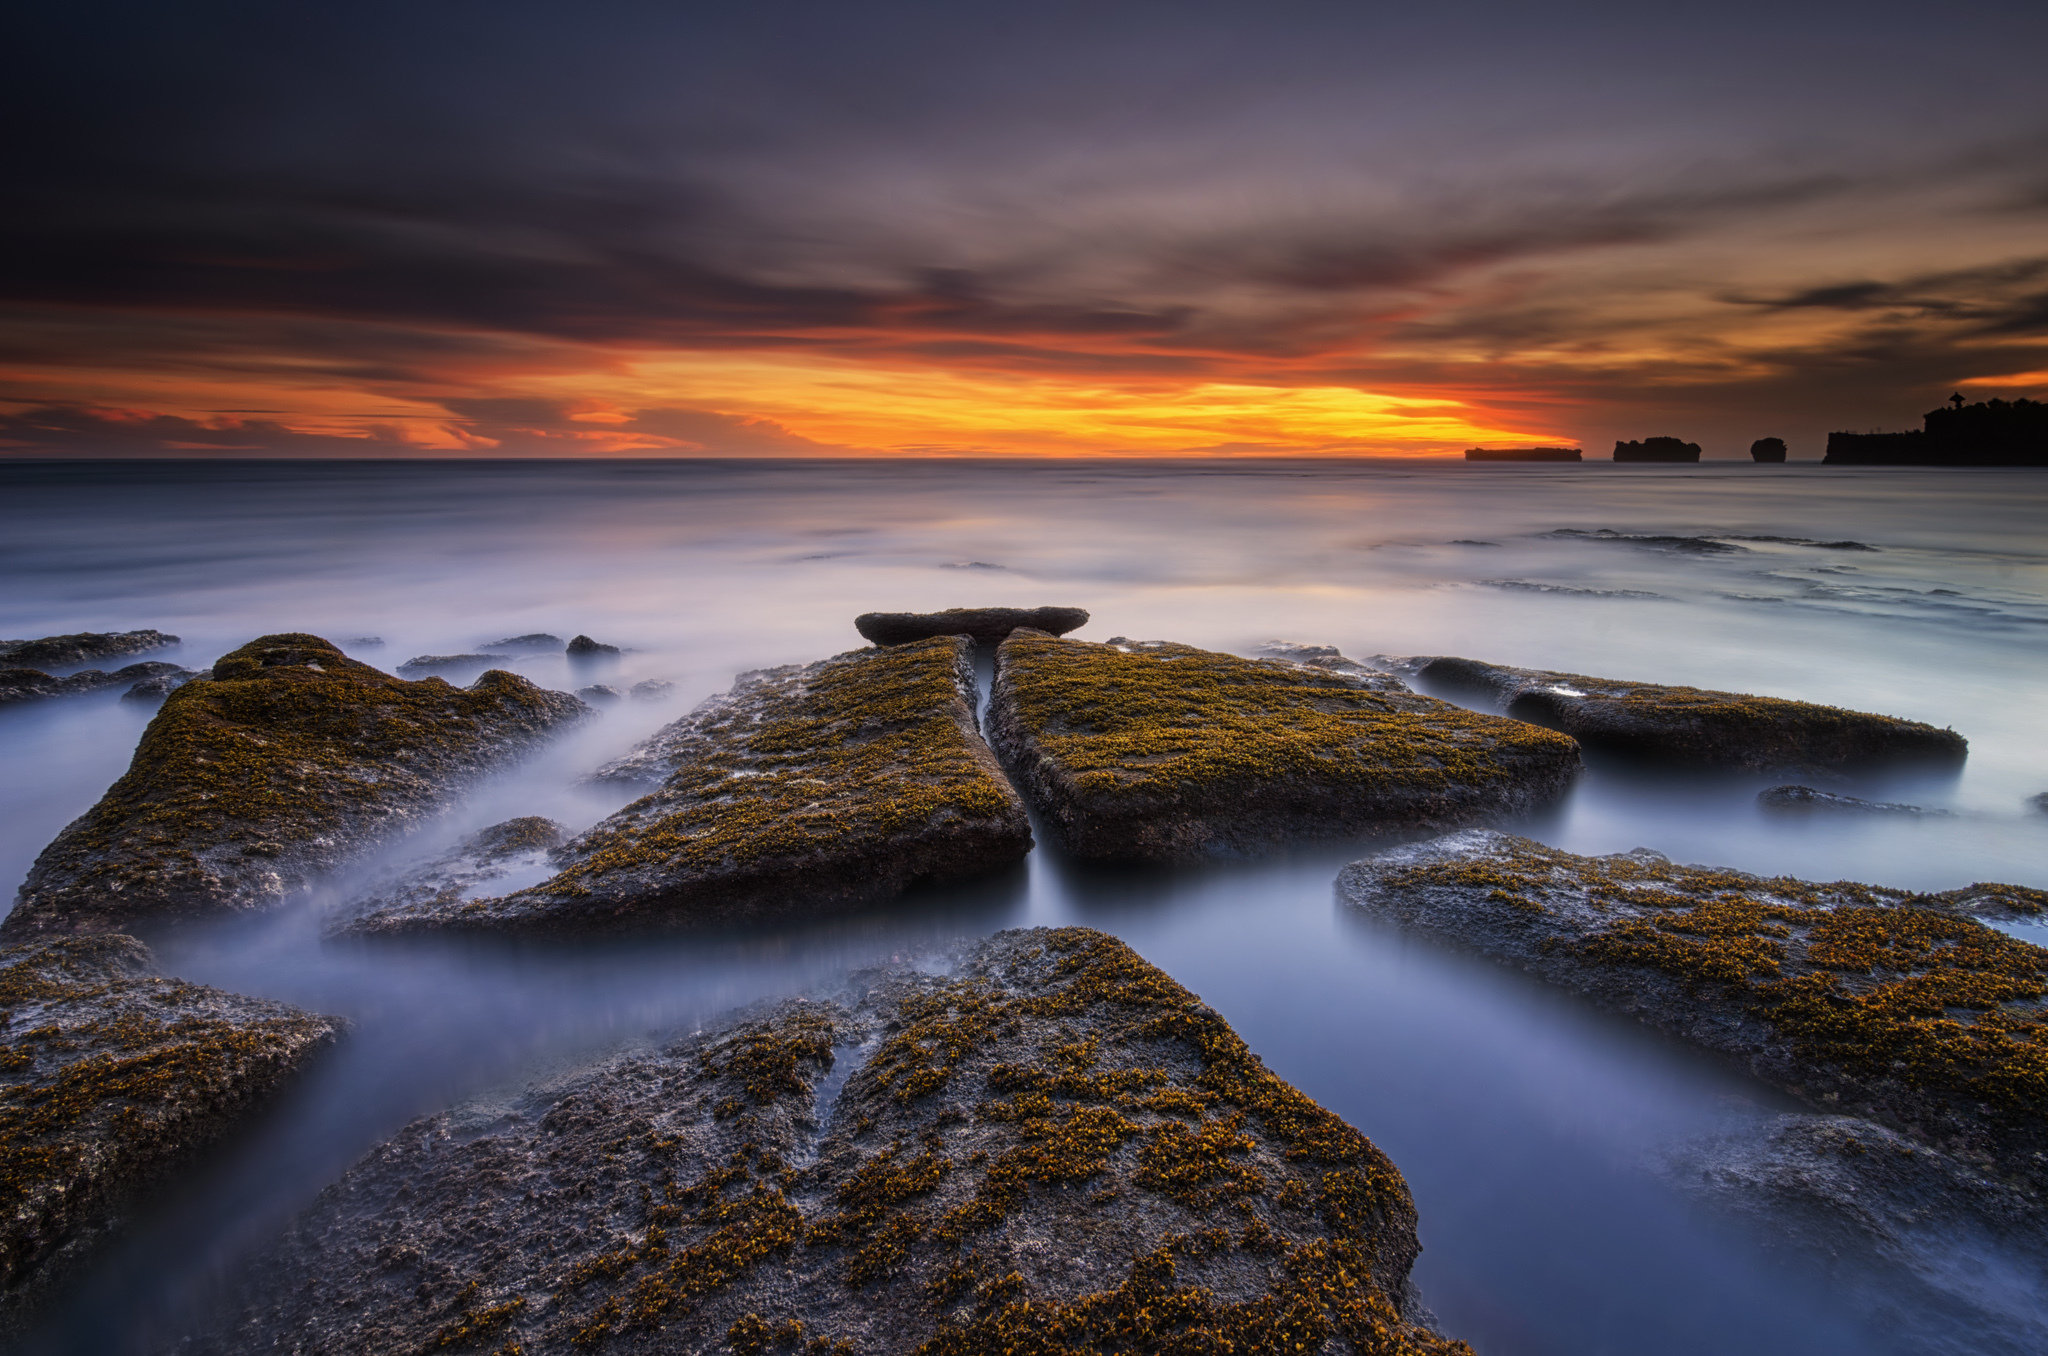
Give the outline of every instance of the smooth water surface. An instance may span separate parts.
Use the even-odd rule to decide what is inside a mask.
[[[2048,887],[2048,820],[2027,799],[2048,789],[2048,733],[2036,692],[2048,627],[2048,478],[2038,472],[1699,465],[624,462],[619,464],[0,464],[0,635],[157,627],[185,637],[169,658],[197,667],[264,631],[313,631],[383,668],[528,632],[585,633],[630,651],[612,666],[575,670],[558,654],[504,664],[552,687],[668,677],[679,689],[667,706],[626,703],[473,795],[401,854],[519,813],[588,825],[624,798],[573,786],[578,776],[748,670],[852,649],[858,611],[1058,603],[1092,610],[1082,638],[1170,639],[1247,654],[1268,638],[1338,645],[1347,655],[1438,654],[1800,698],[1953,725],[1973,741],[1961,776],[1830,783],[1831,789],[1953,812],[1917,818],[1766,817],[1753,795],[1781,778],[1656,777],[1595,764],[1565,804],[1517,830],[1581,853],[1653,846],[1680,860],[1934,889],[1991,879]],[[1885,1305],[1881,1281],[1829,1275],[1672,1197],[1641,1169],[1661,1145],[1785,1106],[1769,1090],[1515,974],[1391,935],[1338,909],[1330,883],[1356,842],[1182,872],[1081,869],[1043,845],[1019,872],[852,916],[767,932],[622,943],[322,946],[319,916],[349,893],[347,880],[277,917],[155,939],[169,973],[349,1017],[352,1038],[258,1124],[178,1187],[85,1279],[37,1345],[52,1352],[125,1352],[164,1342],[260,1242],[371,1145],[414,1116],[556,1061],[1011,926],[1077,922],[1113,931],[1219,1008],[1274,1068],[1372,1135],[1408,1176],[1423,1221],[1418,1283],[1446,1329],[1492,1356],[1527,1353],[1954,1351]],[[0,875],[18,882],[43,844],[119,775],[150,712],[109,693],[0,709]],[[1999,1277],[1997,1257],[1972,1261],[2023,1310],[2032,1281]]]

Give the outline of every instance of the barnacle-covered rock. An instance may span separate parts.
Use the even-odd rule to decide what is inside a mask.
[[[1512,717],[1568,733],[1588,749],[1628,757],[1717,768],[1762,771],[1777,769],[1844,770],[1895,763],[1959,764],[1967,756],[1967,741],[1954,731],[1904,719],[1791,700],[1694,688],[1619,681],[1569,673],[1517,668],[1454,657],[1410,657],[1383,661],[1426,689],[1485,700]]]
[[[190,683],[170,693],[144,733],[129,769],[91,810],[63,830],[37,858],[0,933],[6,938],[122,928],[151,921],[194,918],[274,906],[313,881],[410,829],[464,786],[588,713],[582,702],[499,670],[463,690],[436,678],[410,683],[348,658],[326,641],[306,634],[263,636],[219,660],[209,681]]]
[[[1523,722],[1479,714],[1410,691],[1387,675],[1346,672],[1326,655],[1255,660],[1163,642],[1086,643],[1021,631],[1001,645],[988,720],[991,741],[1042,814],[1074,853],[1091,859],[1169,862],[1250,853],[1282,841],[1424,826],[1452,827],[1533,808],[1560,796],[1579,769],[1578,749],[1571,739]]]
[[[1114,938],[1085,929],[1004,932],[957,958],[944,976],[911,969],[859,973],[840,994],[759,1009],[718,1030],[634,1050],[415,1123],[362,1161],[312,1206],[253,1270],[246,1292],[184,1352],[313,1351],[735,1352],[898,1354],[1167,1352],[1470,1353],[1430,1331],[1407,1277],[1418,1250],[1415,1209],[1399,1171],[1364,1135],[1270,1072],[1216,1012]]]
[[[153,955],[133,937],[110,935],[44,940],[0,949],[0,1233],[0,1335],[19,1330],[32,1310],[101,1242],[114,1233],[137,1198],[246,1117],[290,1075],[338,1038],[342,1024],[285,1005],[158,977]]]
[[[137,688],[161,686],[164,691],[198,676],[194,671],[167,662],[145,661],[111,672],[89,669],[58,677],[30,668],[0,668],[0,703],[85,694],[113,687],[133,684]]]
[[[1823,1110],[1863,1116],[2040,1194],[2048,1182],[2048,951],[1979,922],[1977,916],[2039,915],[2048,905],[2048,891],[1988,883],[1933,895],[1840,881],[1824,884],[1674,863],[1649,850],[1587,858],[1490,831],[1469,831],[1353,863],[1338,878],[1338,894],[1353,908],[1513,965],[1742,1064],[1758,1077]]]
[[[899,645],[945,635],[965,635],[983,645],[997,645],[1018,627],[1028,627],[1057,635],[1085,626],[1090,614],[1084,609],[1069,607],[1042,607],[1030,609],[995,607],[991,608],[953,609],[932,613],[865,613],[856,618],[855,627],[864,638],[878,645]]]
[[[117,633],[75,633],[30,640],[0,640],[0,662],[10,666],[37,668],[56,668],[143,653],[180,644],[180,637],[151,629]]]
[[[815,916],[889,898],[915,883],[961,879],[1015,865],[1032,846],[1025,809],[976,730],[971,644],[959,636],[895,647],[854,651],[813,664],[744,675],[734,689],[667,727],[634,756],[635,765],[666,772],[662,785],[558,849],[559,875],[503,896],[384,910],[351,929],[374,932],[463,929],[551,931],[682,928],[800,915]]]

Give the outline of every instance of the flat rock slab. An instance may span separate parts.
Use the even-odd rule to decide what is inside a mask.
[[[7,1204],[0,1211],[0,1335],[18,1331],[33,1310],[101,1242],[119,1229],[124,1213],[145,1192],[244,1119],[289,1076],[339,1037],[343,1024],[284,1005],[159,977],[153,955],[132,936],[51,939],[0,949],[0,1174]]]
[[[88,669],[59,678],[32,668],[0,668],[0,703],[80,695],[118,686],[161,685],[165,691],[198,675],[192,670],[168,662],[145,661],[110,672]]]
[[[1408,657],[1384,661],[1426,688],[1487,700],[1512,717],[1571,734],[1589,750],[1647,760],[1733,770],[1805,769],[1839,771],[1901,763],[1959,764],[1967,757],[1968,741],[1954,731],[1904,719],[1782,699],[1686,687],[1625,682],[1561,672],[1515,668],[1455,657]]]
[[[1800,785],[1784,785],[1766,789],[1757,796],[1757,805],[1772,812],[1793,814],[1816,811],[1840,814],[1948,818],[1953,812],[1898,802],[1876,802]]]
[[[785,917],[816,917],[892,897],[915,883],[963,879],[1017,864],[1032,846],[1026,810],[977,732],[971,646],[963,637],[945,637],[900,647],[855,651],[813,664],[749,674],[731,691],[664,729],[641,754],[641,763],[669,769],[660,788],[597,824],[557,851],[561,872],[546,882],[500,897],[386,910],[351,930],[383,933],[449,929],[573,931],[714,926]]]
[[[1086,929],[1003,932],[956,960],[949,974],[865,971],[837,998],[786,1002],[700,1036],[634,1049],[416,1123],[366,1157],[307,1211],[263,1261],[235,1309],[181,1352],[522,1351],[528,1353],[976,1353],[1243,1352],[1470,1353],[1424,1327],[1406,1279],[1418,1249],[1411,1197],[1396,1167],[1362,1134],[1271,1073],[1216,1012],[1115,939]]]
[[[1040,811],[1074,853],[1087,859],[1169,862],[1248,854],[1283,841],[1430,826],[1449,827],[1534,808],[1561,795],[1580,767],[1577,746],[1567,737],[1522,722],[1479,714],[1415,693],[1386,676],[1345,673],[1329,664],[1247,659],[1164,642],[1089,643],[1021,632],[1001,646],[988,718],[991,741]]]
[[[138,630],[118,633],[76,633],[31,640],[0,640],[0,663],[18,667],[49,668],[89,663],[146,652],[179,644],[180,637],[155,630]]]
[[[549,855],[572,836],[563,825],[542,817],[529,815],[484,828],[453,847],[379,876],[355,899],[340,910],[331,934],[381,931],[384,915],[457,908],[472,899],[503,893],[555,874]]]
[[[1066,607],[1042,607],[1032,609],[1002,608],[953,609],[932,613],[865,613],[856,618],[855,627],[864,638],[878,645],[899,645],[940,636],[965,635],[982,645],[995,646],[1019,627],[1028,627],[1056,635],[1077,629],[1090,619],[1085,609]]]
[[[128,771],[90,811],[63,830],[36,860],[0,933],[9,940],[54,933],[113,930],[138,923],[187,919],[267,908],[412,828],[462,788],[588,714],[582,702],[498,670],[459,690],[437,678],[410,683],[348,658],[326,641],[306,634],[264,636],[218,661],[208,681],[190,683],[170,693],[144,733]]]
[[[1469,831],[1353,863],[1338,876],[1337,893],[1350,906],[1409,930],[1507,962],[1745,1066],[1756,1076],[1815,1107],[1868,1118],[2018,1186],[2038,1199],[2048,1184],[2048,1005],[2048,951],[1977,922],[1974,913],[2040,914],[2048,892],[1987,883],[1933,895],[1846,882],[1818,883],[1673,863],[1651,850],[1586,858],[1497,832]]]

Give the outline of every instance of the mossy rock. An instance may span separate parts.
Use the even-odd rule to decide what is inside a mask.
[[[209,680],[188,683],[169,694],[143,735],[129,769],[91,810],[63,830],[38,857],[0,934],[10,938],[100,930],[256,910],[276,905],[316,880],[414,827],[457,791],[589,713],[581,701],[498,670],[463,690],[436,678],[407,682],[353,660],[317,636],[287,634],[262,637],[219,660]]]
[[[1956,732],[1913,721],[1791,700],[1686,687],[1619,681],[1569,673],[1509,667],[1456,657],[1415,657],[1385,661],[1427,689],[1488,701],[1510,716],[1570,734],[1589,750],[1644,761],[1743,771],[1797,770],[1844,771],[1905,763],[1958,765],[1967,757],[1967,740]]]
[[[1018,627],[1029,627],[1058,635],[1077,629],[1089,621],[1087,610],[1071,607],[1042,607],[1030,609],[997,607],[966,609],[952,609],[931,613],[865,613],[856,618],[855,627],[864,638],[878,645],[899,645],[946,635],[964,635],[982,645],[995,646]]]
[[[1932,895],[1843,881],[1821,883],[1676,864],[1647,849],[1605,857],[1582,857],[1498,832],[1470,831],[1353,863],[1337,879],[1340,898],[1368,914],[1514,965],[1725,1057],[1820,1110],[1863,1116],[1998,1176],[2039,1198],[2048,1176],[2048,951],[1978,922],[1978,916],[2037,916],[2048,907],[2048,891],[1990,883]]]
[[[1385,675],[1360,675],[1330,663],[1254,660],[1162,642],[1093,644],[1020,631],[1001,646],[989,715],[990,739],[1042,814],[1076,855],[1089,859],[1170,862],[1251,853],[1281,841],[1466,824],[1533,808],[1561,796],[1579,768],[1578,748],[1569,738],[1522,722],[1479,714],[1410,691]]]
[[[0,1211],[0,1335],[18,1332],[51,1291],[122,1224],[123,1215],[139,1197],[246,1118],[289,1076],[338,1038],[342,1024],[277,1003],[157,977],[154,957],[132,936],[109,935],[54,939],[0,948],[0,1180],[6,1204]]]
[[[628,761],[668,772],[662,785],[558,849],[559,875],[506,896],[385,909],[344,928],[358,934],[446,930],[567,931],[688,928],[827,914],[890,898],[916,883],[959,880],[1016,865],[1032,846],[1025,809],[977,731],[970,641],[945,637],[897,647],[854,651],[814,664],[745,675],[732,691],[667,727]]]
[[[839,993],[763,1007],[699,1036],[631,1049],[417,1122],[350,1169],[254,1267],[241,1296],[185,1350],[596,1353],[1002,1353],[1284,1352],[1456,1356],[1471,1349],[1430,1331],[1407,1277],[1418,1250],[1414,1204],[1399,1171],[1364,1135],[1273,1074],[1215,1011],[1114,938],[1084,928],[1004,932],[959,955],[854,975]]]

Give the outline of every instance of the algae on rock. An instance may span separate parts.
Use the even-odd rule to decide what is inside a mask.
[[[888,898],[917,883],[962,879],[1015,865],[1032,846],[1026,811],[976,730],[971,645],[964,637],[944,637],[885,649],[863,649],[811,664],[745,675],[733,690],[662,730],[636,758],[638,765],[668,770],[664,784],[556,850],[559,874],[537,885],[500,897],[389,908],[355,921],[343,930],[360,934],[452,929],[564,931],[693,927],[826,913]]]
[[[841,994],[783,1002],[667,1046],[624,1050],[548,1081],[416,1122],[347,1172],[254,1268],[243,1294],[183,1351],[336,1350],[425,1351],[464,1344],[525,1353],[709,1351],[878,1354],[1240,1352],[1469,1356],[1470,1348],[1432,1333],[1407,1278],[1418,1249],[1414,1206],[1399,1171],[1364,1135],[1274,1075],[1212,1009],[1114,938],[1084,928],[998,933],[934,975],[927,966],[857,973]],[[833,1095],[826,1074],[843,1060],[859,1063]]]
[[[340,1033],[341,1023],[273,1002],[157,977],[152,954],[133,937],[110,935],[45,940],[0,949],[0,1177],[8,1202],[0,1214],[0,1334],[19,1330],[30,1314],[97,1244],[119,1228],[124,1209],[199,1149],[218,1139]]]
[[[1516,668],[1460,658],[1420,656],[1383,661],[1426,687],[1485,699],[1510,716],[1570,734],[1589,750],[1631,757],[1741,770],[1810,769],[1830,771],[1900,762],[1959,764],[1967,755],[1967,741],[1956,732],[1913,721],[1799,701],[1678,686],[1626,682],[1561,672]]]
[[[2048,1178],[2048,950],[1982,924],[1975,915],[2039,915],[2048,905],[2048,892],[1992,883],[1932,895],[1848,882],[1817,883],[1672,863],[1650,850],[1587,858],[1495,832],[1470,831],[1355,862],[1338,877],[1339,896],[1356,909],[1519,967],[1745,1065],[1754,1075],[1822,1110],[1866,1117],[2016,1184],[2039,1200]]]
[[[171,691],[143,735],[129,769],[93,808],[61,832],[37,859],[0,934],[13,939],[267,908],[412,827],[459,789],[589,713],[581,702],[502,671],[488,672],[465,690],[436,679],[407,682],[353,660],[317,636],[284,634],[262,637],[218,661],[209,680]]]
[[[1018,631],[1000,647],[989,717],[991,742],[1068,846],[1083,858],[1168,862],[1251,852],[1290,839],[1352,835],[1420,826],[1449,827],[1526,810],[1554,800],[1579,770],[1578,748],[1570,738],[1522,722],[1474,713],[1412,692],[1387,676],[1346,673],[1335,661],[1251,660],[1164,642],[1089,643]]]

